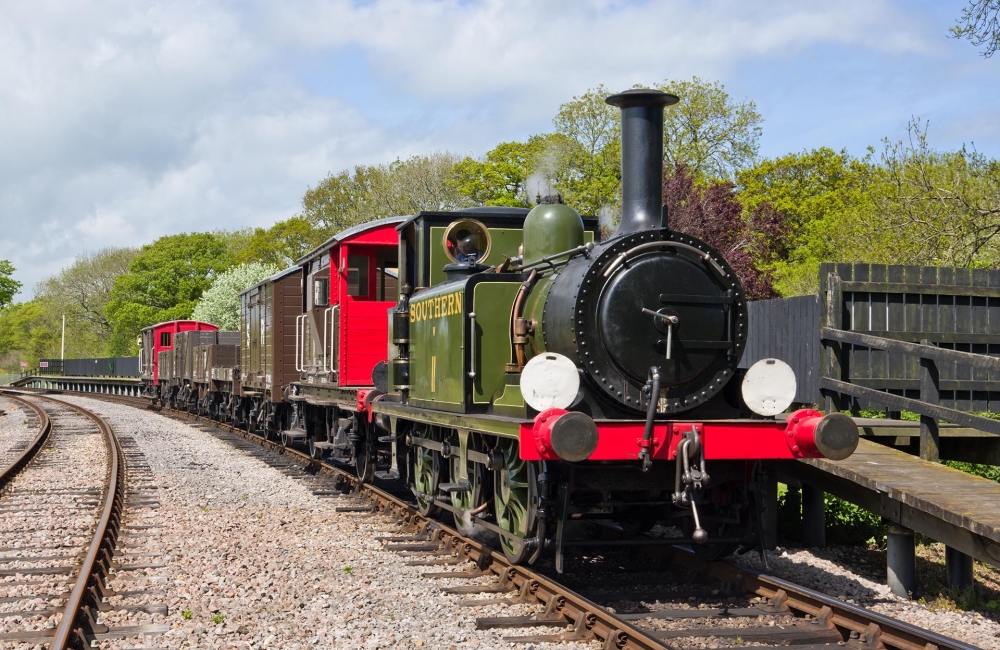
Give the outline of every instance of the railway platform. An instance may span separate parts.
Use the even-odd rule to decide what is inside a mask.
[[[138,396],[142,388],[142,381],[137,377],[105,377],[83,376],[32,375],[28,375],[10,383],[14,387],[73,391],[117,395]]]
[[[914,533],[919,533],[946,544],[946,564],[949,584],[962,589],[972,583],[972,558],[1000,568],[1000,483],[966,473],[935,462],[931,462],[875,441],[872,437],[863,437],[854,455],[842,461],[819,459],[802,460],[782,466],[777,473],[777,480],[802,488],[803,518],[803,537],[808,546],[823,546],[824,519],[823,498],[825,491],[879,515],[892,523],[888,538],[888,583],[895,593],[905,596],[915,591]]]

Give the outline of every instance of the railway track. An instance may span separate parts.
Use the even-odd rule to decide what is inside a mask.
[[[45,643],[50,650],[90,647],[93,641],[125,638],[162,631],[150,625],[139,628],[111,628],[99,622],[102,611],[110,610],[105,599],[114,594],[106,588],[106,577],[121,565],[115,559],[117,544],[127,528],[122,519],[126,510],[127,459],[132,456],[109,424],[87,409],[47,397],[4,392],[4,396],[20,405],[38,425],[38,435],[10,461],[0,474],[0,642],[6,647],[36,647]]]
[[[793,645],[799,649],[842,646],[865,649],[931,650],[973,650],[975,646],[899,621],[780,579],[724,562],[704,562],[686,550],[650,544],[651,560],[632,547],[623,555],[594,555],[583,576],[573,585],[542,568],[511,566],[502,554],[436,520],[425,519],[402,495],[358,482],[353,473],[236,428],[181,411],[160,408],[167,415],[201,425],[220,438],[241,447],[259,446],[282,455],[310,475],[327,478],[338,494],[348,495],[349,504],[336,509],[364,516],[386,516],[391,525],[383,539],[386,549],[408,557],[412,564],[449,570],[429,570],[421,575],[428,579],[467,579],[473,584],[442,587],[445,592],[469,596],[466,605],[535,605],[535,613],[477,619],[477,629],[508,629],[510,641],[523,643],[579,641],[600,643],[604,649],[654,649],[715,646],[764,645]],[[140,407],[151,407],[149,399],[81,394]]]

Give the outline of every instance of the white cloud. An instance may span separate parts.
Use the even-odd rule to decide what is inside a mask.
[[[923,55],[935,48],[918,19],[885,0],[746,1],[500,0],[407,0],[208,3],[192,0],[155,3],[117,0],[69,2],[52,1],[0,4],[0,257],[12,259],[27,289],[83,251],[111,244],[144,244],[163,234],[270,224],[297,211],[303,191],[333,170],[435,150],[478,152],[500,140],[527,136],[526,130],[545,129],[560,102],[601,82],[618,89],[636,83],[695,75],[726,80],[744,61],[758,57],[794,58],[820,43],[895,55]]]

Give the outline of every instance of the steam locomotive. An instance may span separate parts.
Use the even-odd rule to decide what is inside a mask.
[[[760,546],[761,480],[758,461],[819,457],[846,459],[858,444],[858,429],[849,417],[803,409],[781,415],[791,405],[795,379],[787,365],[768,359],[743,372],[738,366],[747,338],[747,304],[739,279],[719,252],[698,239],[672,230],[662,207],[663,110],[679,98],[655,90],[634,89],[607,98],[622,114],[622,217],[616,233],[602,240],[596,219],[582,217],[556,197],[530,209],[484,208],[383,219],[339,233],[285,271],[241,293],[242,327],[239,333],[215,332],[213,326],[188,321],[160,324],[143,332],[142,367],[150,390],[160,399],[307,449],[312,456],[352,464],[363,481],[405,480],[424,515],[448,512],[463,533],[493,538],[513,562],[532,563],[551,548],[561,570],[565,547],[593,543],[594,530],[612,528],[620,535],[638,535],[660,524],[680,529],[676,543],[689,543],[706,558]]]

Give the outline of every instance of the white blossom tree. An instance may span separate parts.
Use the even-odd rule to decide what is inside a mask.
[[[226,331],[239,331],[240,321],[240,312],[239,293],[281,270],[278,266],[257,262],[252,262],[233,267],[219,275],[214,281],[210,288],[205,291],[191,314],[193,319],[211,323]]]

